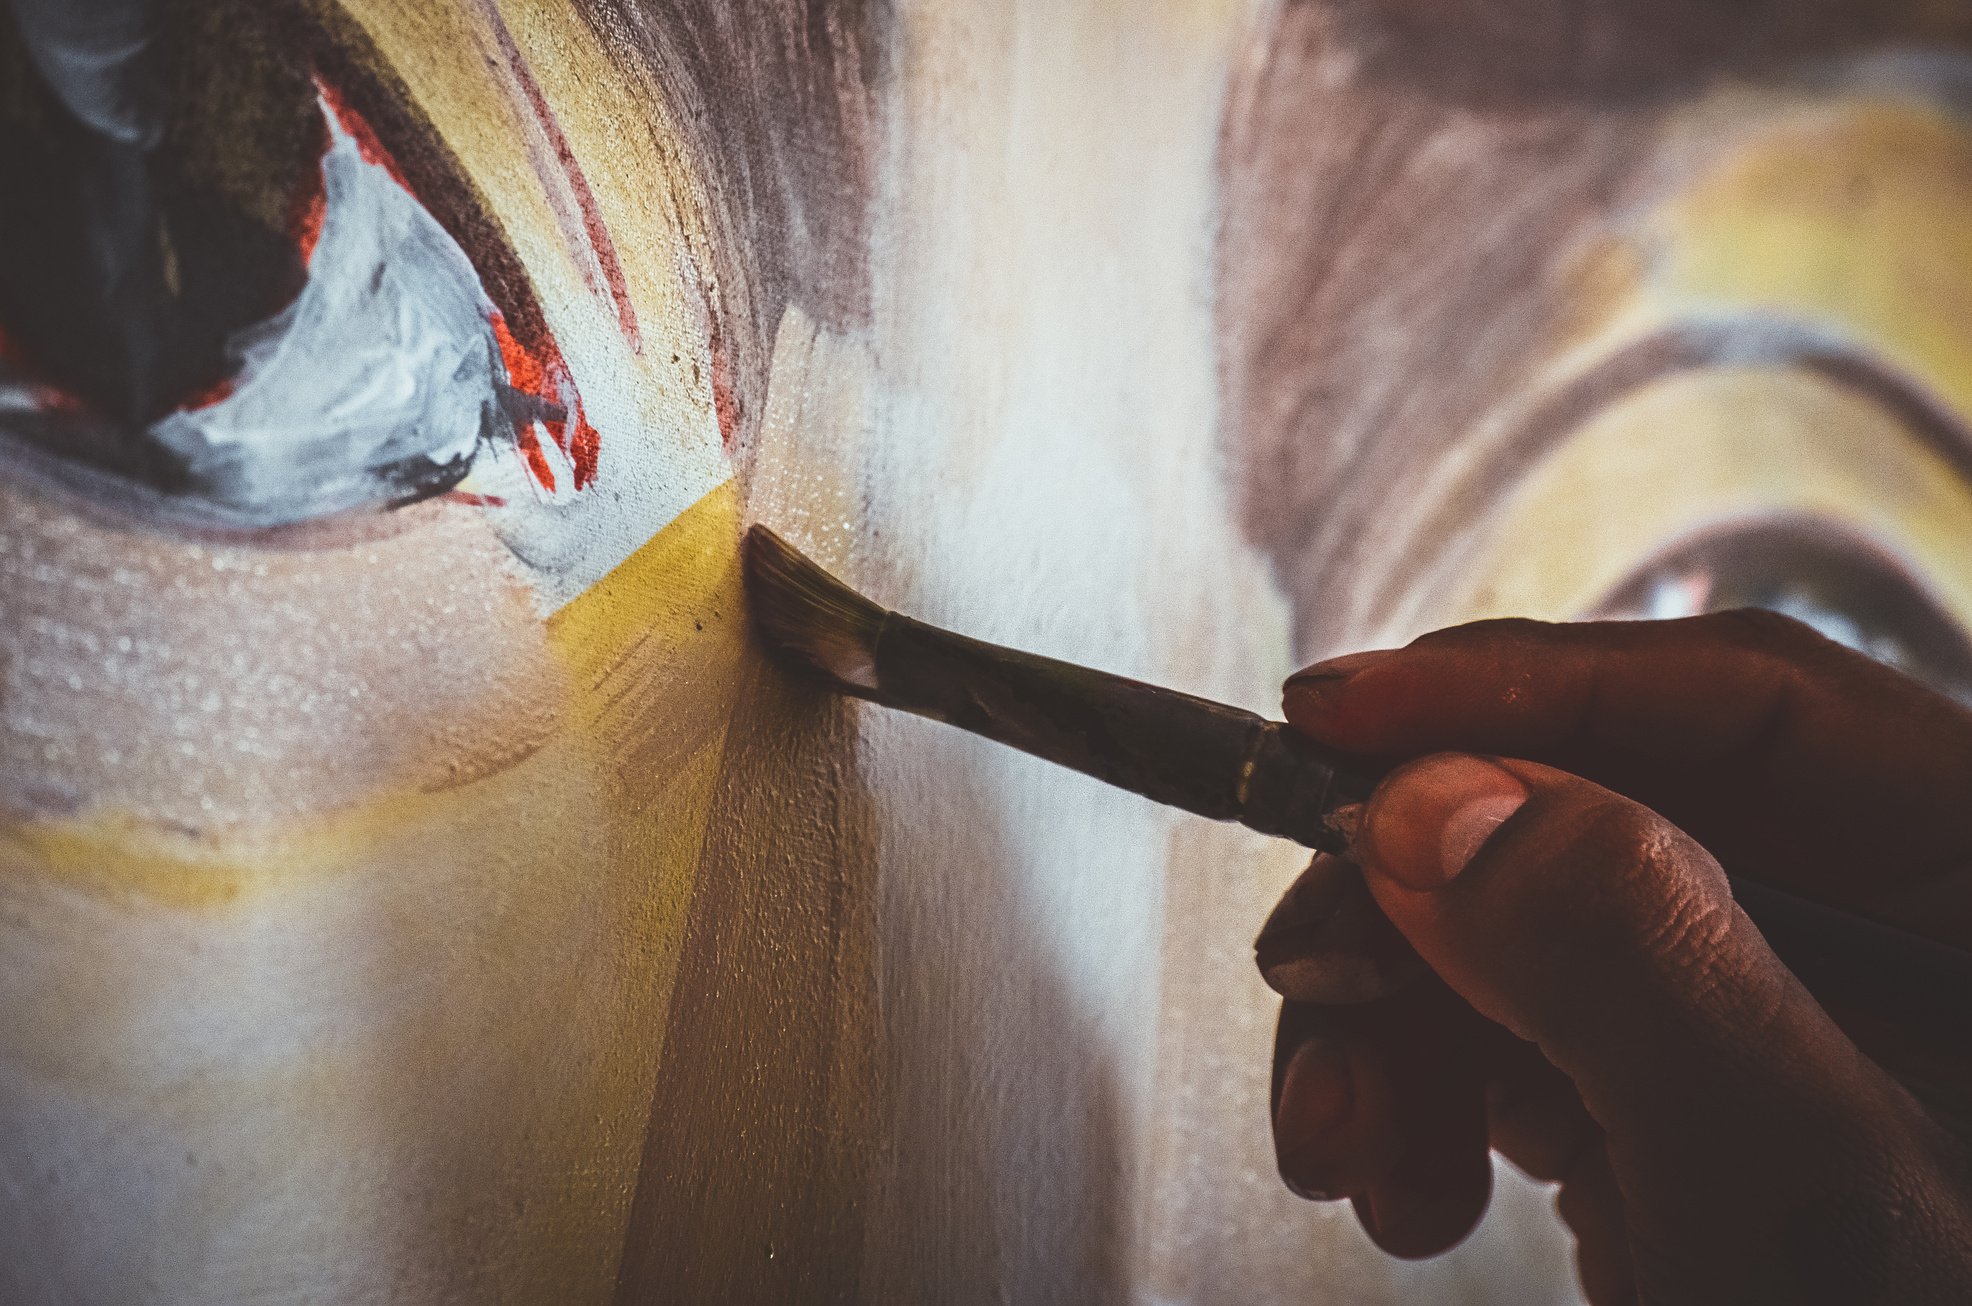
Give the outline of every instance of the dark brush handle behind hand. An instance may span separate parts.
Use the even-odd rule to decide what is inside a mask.
[[[1866,1039],[1866,1050],[1962,1137],[1972,1137],[1972,952],[1967,951],[1753,881],[1732,876],[1734,897],[1777,956],[1822,1004],[1838,1016],[1851,1013],[1887,1037]]]

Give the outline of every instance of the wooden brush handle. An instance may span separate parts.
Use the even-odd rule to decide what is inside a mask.
[[[1733,895],[1779,957],[1871,1056],[1962,1137],[1972,1138],[1972,953],[1759,883],[1732,877]],[[1294,990],[1339,1006],[1373,1001],[1412,983],[1424,972],[1424,964],[1380,911],[1354,865],[1332,858],[1318,863],[1324,880],[1309,895],[1322,919],[1313,927],[1314,949],[1294,956]]]

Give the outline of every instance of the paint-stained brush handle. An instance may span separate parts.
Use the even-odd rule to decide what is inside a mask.
[[[1972,1138],[1972,952],[1739,877],[1732,877],[1733,895],[1776,954],[1820,1002],[1838,1016],[1853,1013],[1884,1033],[1865,1049],[1962,1137]]]
[[[1282,725],[1233,707],[1132,679],[984,643],[890,613],[874,646],[874,662],[885,705],[952,724],[1168,805],[1336,854],[1347,851],[1347,831],[1333,819],[1337,810],[1366,800],[1378,777]]]
[[[869,601],[764,527],[754,526],[743,543],[751,615],[770,647],[800,668],[821,675],[840,692],[953,725],[1174,807],[1330,852],[1346,852],[1348,835],[1334,815],[1366,799],[1381,773],[1251,712],[1111,673],[976,640],[904,616]]]

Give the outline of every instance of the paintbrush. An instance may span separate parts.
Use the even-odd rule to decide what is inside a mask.
[[[889,611],[854,591],[770,531],[756,524],[744,540],[744,567],[753,622],[774,652],[846,694],[949,723],[1164,803],[1347,858],[1367,800],[1389,765],[1341,754],[1250,712],[1103,672],[970,639]],[[1827,1005],[1866,1014],[1912,1034],[1906,1057],[1886,1066],[1947,1117],[1963,1122],[1968,1114],[1953,1050],[1972,1046],[1972,953],[1735,876],[1733,894],[1782,961]],[[1316,891],[1327,914],[1296,963],[1296,989],[1338,1004],[1375,1001],[1421,975],[1424,966],[1382,914],[1355,867],[1323,862]]]
[[[1347,852],[1355,815],[1374,788],[1380,773],[1251,712],[1130,679],[973,640],[886,610],[842,583],[771,531],[756,524],[743,543],[751,615],[772,649],[824,677],[843,693],[960,727],[1168,805],[1334,853]]]

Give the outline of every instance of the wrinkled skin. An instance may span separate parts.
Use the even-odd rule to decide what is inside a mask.
[[[1490,1186],[1489,1148],[1558,1189],[1557,1208],[1577,1239],[1579,1277],[1594,1306],[1972,1301],[1972,1172],[1965,1147],[1869,1055],[1912,1036],[1873,1015],[1825,1010],[1778,960],[1731,897],[1725,869],[1967,948],[1972,934],[1972,712],[1779,616],[1737,612],[1666,623],[1480,623],[1308,669],[1287,685],[1288,720],[1316,739],[1365,754],[1417,758],[1390,775],[1371,802],[1359,854],[1371,892],[1437,977],[1366,1008],[1319,1008],[1285,993],[1275,1067],[1275,1138],[1283,1178],[1306,1197],[1351,1200],[1370,1238],[1395,1256],[1430,1256],[1459,1242],[1482,1214]],[[1972,1055],[1932,1032],[1932,1070],[1964,1085]],[[1262,936],[1278,939],[1294,928],[1291,893]]]

